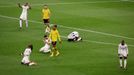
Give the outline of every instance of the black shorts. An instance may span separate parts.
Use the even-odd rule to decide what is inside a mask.
[[[51,45],[56,46],[56,43],[58,42],[55,41],[51,43],[53,44]]]
[[[68,39],[69,42],[74,41],[74,39]]]
[[[50,22],[49,19],[43,19],[44,23],[45,24]]]

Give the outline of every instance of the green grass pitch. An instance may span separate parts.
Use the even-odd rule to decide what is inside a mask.
[[[134,75],[134,0],[123,1],[119,0],[0,0],[0,75]],[[44,27],[42,21],[42,17],[41,12],[43,4],[48,4],[50,9],[52,13],[51,18],[51,24],[58,24],[58,28],[61,36],[67,36],[70,32],[74,31],[78,31],[84,40],[83,42],[74,43],[70,43],[66,41],[66,39],[62,37],[63,42],[61,47],[58,43],[58,47],[60,52],[60,56],[50,58],[48,54],[41,54],[37,51],[44,45],[42,41],[44,33]],[[117,47],[119,43],[123,38],[129,46],[128,68],[129,69],[125,71],[119,68],[119,65],[117,53]],[[27,13],[29,13],[28,17],[29,21],[29,27],[27,30],[23,24],[23,28],[20,32],[19,27],[19,17],[21,13],[21,8],[17,7],[17,3],[23,3],[25,2],[29,2],[33,8]],[[38,65],[29,67],[20,65],[21,58],[20,54],[30,42],[33,44],[34,48],[33,52],[31,56],[31,60],[37,61]]]

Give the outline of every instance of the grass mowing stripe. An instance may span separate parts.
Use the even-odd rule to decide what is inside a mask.
[[[88,40],[84,40],[82,41],[93,43],[99,44],[110,45],[116,46],[118,45],[114,43],[110,43],[98,41]],[[60,36],[63,38],[68,38],[65,36]],[[134,45],[129,45],[127,46],[134,47]]]
[[[98,34],[106,35],[110,36],[123,38],[130,39],[134,40],[134,38],[131,38],[123,36],[112,34],[101,32],[90,30],[83,29],[79,28],[69,27],[61,25],[58,25],[61,27],[71,29],[78,30],[82,31],[95,33]],[[97,41],[87,40],[82,40],[84,41],[94,43],[100,44],[113,45],[117,46],[117,44],[109,43]],[[5,18],[11,19],[20,20],[18,18],[12,17],[1,15],[0,16],[0,17]],[[31,20],[27,20],[30,22],[35,23],[40,23],[41,25],[42,22],[35,21]],[[134,47],[134,45],[129,45],[127,46]],[[64,38],[66,38],[66,36],[61,36]]]
[[[97,3],[111,3],[122,2],[120,1],[92,1],[88,2],[72,2],[60,3],[46,3],[49,5],[64,5],[77,4],[84,4]],[[32,4],[32,6],[36,6],[43,5],[45,4]]]
[[[126,2],[134,2],[134,1],[124,1],[121,0],[117,1],[96,1],[82,2],[73,2],[59,3],[47,3],[47,5],[64,5],[77,4],[89,4],[93,3],[91,4],[96,3],[113,3]],[[0,6],[0,7],[4,8],[2,7],[16,7],[18,5],[12,4],[8,5],[4,6],[5,5]],[[41,6],[45,4],[43,4],[31,4],[31,6]]]

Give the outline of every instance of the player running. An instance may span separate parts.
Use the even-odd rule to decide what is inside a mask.
[[[51,14],[50,10],[47,5],[44,5],[44,8],[42,9],[43,17],[44,24],[46,25],[46,29],[45,32],[46,34],[50,33],[50,24],[49,26],[50,20],[50,14]]]
[[[49,53],[51,51],[50,47],[51,41],[46,34],[45,36],[44,34],[44,38],[43,41],[45,45],[46,46],[43,46],[40,50],[40,52],[47,53]]]
[[[50,57],[57,56],[59,55],[59,52],[57,48],[56,47],[57,41],[58,39],[61,44],[61,39],[59,33],[57,29],[57,25],[54,25],[50,33],[49,37],[52,41],[52,48],[53,46]]]
[[[75,41],[79,41],[83,39],[80,37],[78,32],[76,31],[74,31],[72,32],[68,35],[68,41],[73,41],[74,42]]]
[[[32,44],[28,45],[28,46],[23,53],[20,54],[23,55],[23,60],[22,58],[21,64],[28,65],[28,66],[35,65],[36,65],[36,63],[31,61],[30,60],[30,56],[33,49],[33,45]]]
[[[19,20],[20,26],[20,30],[22,27],[22,22],[25,21],[27,29],[28,27],[28,18],[27,20],[28,13],[28,9],[31,9],[31,6],[27,3],[23,4],[25,5],[20,5],[20,3],[18,3],[18,5],[21,9],[22,7],[22,12],[20,16],[20,22]]]
[[[127,65],[127,61],[128,51],[128,47],[124,40],[122,40],[118,47],[118,55],[120,59],[119,60],[120,64],[120,68],[122,68],[126,69]],[[123,61],[124,58],[124,66],[122,62]]]

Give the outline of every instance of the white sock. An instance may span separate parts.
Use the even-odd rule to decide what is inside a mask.
[[[127,64],[127,59],[124,59],[124,68],[126,68]]]
[[[26,26],[28,29],[28,20],[24,21],[26,22]]]
[[[122,59],[119,60],[120,64],[120,67],[122,67]]]
[[[22,28],[22,20],[20,20],[20,28]]]

